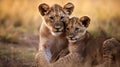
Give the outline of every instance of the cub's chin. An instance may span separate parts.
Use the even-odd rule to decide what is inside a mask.
[[[52,32],[50,33],[54,36],[59,36],[64,32]]]
[[[76,40],[67,40],[71,43],[74,43],[78,41]]]

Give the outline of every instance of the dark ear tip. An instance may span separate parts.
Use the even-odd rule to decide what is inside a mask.
[[[90,23],[90,18],[87,16],[82,16],[80,19],[80,20],[85,27],[88,27]]]
[[[73,7],[74,9],[74,4],[70,2],[69,2],[65,5],[69,5],[69,7]]]
[[[82,16],[80,19],[80,21],[86,21],[90,22],[90,18],[87,16]]]
[[[45,3],[43,3],[39,5],[38,8],[40,8],[44,5],[48,5]]]
[[[46,14],[49,9],[49,5],[45,4],[47,3],[43,3],[38,6],[39,12],[40,12],[42,16]]]
[[[74,4],[70,2],[66,3],[69,4],[73,5]]]
[[[72,2],[67,2],[69,3],[65,4],[63,8],[68,15],[71,15],[74,9],[74,4],[70,3]]]

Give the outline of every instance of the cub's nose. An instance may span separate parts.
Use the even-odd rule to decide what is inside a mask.
[[[72,34],[71,32],[69,35],[69,38],[73,38],[74,36],[73,32]]]
[[[56,30],[57,29],[61,28],[61,25],[57,23],[55,25]]]

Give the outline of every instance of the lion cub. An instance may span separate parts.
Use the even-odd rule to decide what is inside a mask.
[[[66,32],[66,38],[68,39],[69,43],[69,50],[71,54],[74,53],[78,53],[80,57],[80,62],[84,63],[83,64],[83,65],[87,66],[85,65],[97,65],[101,63],[102,61],[103,63],[102,55],[103,57],[102,50],[102,43],[107,39],[105,38],[96,38],[92,37],[88,31],[87,30],[88,25],[89,27],[90,22],[90,18],[86,16],[81,17],[80,19],[76,17],[72,17],[69,21],[69,23],[67,23]],[[90,67],[92,66],[88,66]]]
[[[79,53],[83,52],[84,48],[85,49],[87,42],[89,39],[90,35],[87,31],[87,28],[90,22],[90,18],[86,16],[81,17],[80,19],[76,17],[72,17],[69,21],[69,23],[67,23],[66,32],[66,38],[68,39],[69,43],[69,49],[70,53],[78,52]]]
[[[69,18],[69,17],[72,13],[74,8],[74,5],[72,3],[68,3],[64,5],[64,7],[59,6],[61,5],[56,4],[51,7],[48,5],[44,3],[42,4],[40,4],[39,7],[39,11],[42,16],[43,20],[42,25],[41,23],[40,34],[39,33],[40,37],[39,50],[44,52],[45,54],[46,59],[50,62],[55,62],[60,56],[62,51],[63,52],[64,52],[64,48],[65,50],[68,46],[68,42],[66,38],[65,37],[65,23],[68,22]],[[68,52],[65,53],[68,54]]]
[[[60,66],[61,67],[66,67],[70,65],[75,67],[120,67],[119,60],[120,62],[120,57],[119,59],[120,53],[120,43],[114,38],[108,38],[110,39],[103,37],[105,38],[99,38],[101,37],[97,38],[99,37],[96,38],[91,35],[90,34],[87,30],[88,25],[89,27],[90,22],[90,18],[86,16],[81,17],[80,19],[76,17],[73,17],[69,19],[69,23],[67,23],[66,32],[66,38],[67,38],[69,42],[69,46],[68,47],[70,52],[71,53],[59,59],[55,64],[58,67],[59,64]]]

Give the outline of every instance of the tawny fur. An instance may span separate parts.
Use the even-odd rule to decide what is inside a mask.
[[[59,59],[59,58],[64,56],[68,54],[69,52],[67,48],[68,46],[68,42],[65,36],[66,36],[65,33],[65,24],[67,21],[68,18],[69,20],[69,14],[70,16],[73,10],[74,6],[72,3],[68,3],[62,7],[60,5],[56,4],[51,7],[48,5],[44,3],[42,4],[40,4],[39,9],[41,16],[42,14],[43,21],[41,25],[39,34],[40,36],[39,50],[38,53],[37,52],[35,59],[36,57],[36,61],[39,67],[48,67],[52,64],[50,63],[53,63]]]

